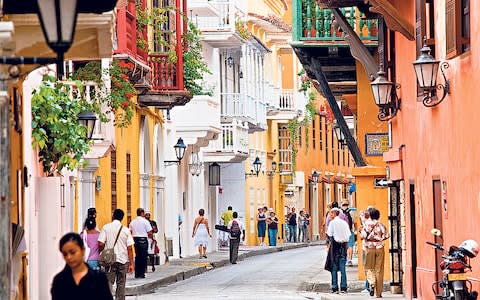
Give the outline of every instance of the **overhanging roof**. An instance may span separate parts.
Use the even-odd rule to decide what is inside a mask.
[[[3,14],[36,14],[38,10],[37,0],[3,0]],[[101,13],[105,12],[110,11],[116,6],[117,0],[78,0],[77,9],[79,13]]]

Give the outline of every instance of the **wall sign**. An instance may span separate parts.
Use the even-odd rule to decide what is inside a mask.
[[[382,156],[384,152],[387,152],[389,148],[389,138],[388,133],[368,133],[365,135],[365,139],[366,155],[369,156]]]

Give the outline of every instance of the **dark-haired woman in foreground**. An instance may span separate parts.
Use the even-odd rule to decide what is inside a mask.
[[[83,241],[79,234],[75,233],[68,233],[61,238],[59,248],[66,263],[65,268],[54,277],[51,290],[52,300],[75,300],[86,299],[113,300],[109,287],[106,275],[102,272],[93,270],[84,262],[84,253],[85,249]]]

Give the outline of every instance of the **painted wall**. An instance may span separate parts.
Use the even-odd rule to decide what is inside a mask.
[[[430,232],[433,226],[433,179],[439,179],[446,182],[447,190],[444,198],[448,205],[441,215],[443,222],[443,239],[446,246],[457,245],[466,239],[479,239],[477,222],[470,218],[465,222],[466,212],[478,212],[480,208],[480,194],[478,188],[479,175],[478,166],[480,159],[477,153],[480,137],[474,133],[477,118],[478,96],[477,86],[480,78],[478,71],[480,67],[479,51],[480,5],[479,1],[470,1],[471,47],[466,53],[448,60],[450,66],[445,73],[451,84],[451,92],[441,104],[433,108],[427,108],[417,101],[415,76],[412,63],[416,58],[415,41],[409,41],[400,34],[396,33],[396,69],[397,81],[401,84],[402,110],[392,123],[393,135],[393,149],[399,149],[401,145],[405,145],[402,150],[404,178],[399,178],[400,172],[393,174],[397,179],[404,179],[407,186],[410,181],[415,184],[415,211],[417,246],[417,258],[418,296],[423,299],[434,299],[430,286],[433,280],[435,267],[434,250],[422,242],[433,239]],[[435,1],[435,35],[436,59],[445,60],[445,1]],[[411,230],[407,225],[406,236],[406,254],[404,286],[408,297],[411,293]],[[415,3],[396,0],[395,6],[411,23],[415,24]],[[480,289],[480,263],[477,258],[471,262],[473,270],[469,275],[474,283],[474,289]],[[410,199],[405,208],[406,224],[410,224]],[[443,84],[443,79],[439,75],[438,82]],[[405,191],[408,198],[409,189]]]

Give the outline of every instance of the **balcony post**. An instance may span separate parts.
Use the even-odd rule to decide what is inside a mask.
[[[300,40],[302,27],[302,20],[301,5],[301,1],[303,0],[293,0],[292,3],[292,8],[293,34],[293,40],[296,41]]]
[[[181,29],[183,23],[181,20],[181,0],[176,0],[176,14],[175,25],[176,31],[177,51],[176,49],[177,54],[177,58],[176,79],[176,85],[179,91],[184,89],[184,79],[183,72],[184,74],[183,67],[184,69],[183,62],[183,50],[182,35],[183,33]]]

